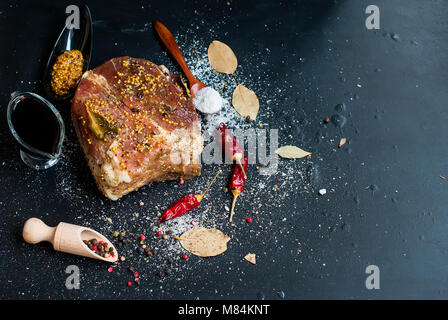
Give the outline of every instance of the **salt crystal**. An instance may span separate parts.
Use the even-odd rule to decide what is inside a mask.
[[[327,191],[325,190],[327,189],[320,189],[319,192],[320,195],[325,195]]]

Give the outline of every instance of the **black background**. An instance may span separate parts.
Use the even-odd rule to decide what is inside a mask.
[[[52,251],[49,245],[25,245],[20,235],[23,222],[34,215],[52,226],[61,221],[89,224],[101,232],[105,221],[98,221],[93,208],[101,207],[124,219],[129,212],[139,210],[138,202],[142,199],[148,207],[160,201],[164,207],[180,194],[172,189],[176,182],[167,182],[147,187],[120,200],[119,204],[104,200],[97,191],[74,137],[67,106],[59,105],[68,129],[65,151],[75,159],[62,159],[70,164],[73,184],[82,186],[80,198],[75,200],[60,195],[60,165],[44,172],[35,173],[19,161],[18,150],[6,126],[6,116],[0,117],[0,228],[2,236],[0,244],[0,299],[87,299],[91,298],[154,299],[168,298],[205,299],[306,299],[447,298],[447,233],[448,181],[441,178],[448,175],[446,131],[448,93],[446,89],[448,52],[446,39],[448,8],[447,1],[374,1],[381,11],[381,30],[366,30],[364,10],[370,1],[320,1],[230,1],[230,6],[224,1],[100,1],[88,3],[94,20],[94,46],[91,63],[94,67],[115,56],[127,55],[145,58],[175,68],[154,35],[150,23],[158,18],[176,34],[190,34],[197,24],[196,35],[206,45],[215,38],[227,43],[237,54],[244,75],[262,74],[271,87],[255,86],[256,94],[270,96],[278,89],[269,117],[263,114],[264,102],[262,98],[259,121],[280,130],[280,144],[294,144],[312,152],[315,165],[306,167],[311,193],[289,190],[281,205],[264,203],[266,209],[257,221],[262,231],[252,232],[246,223],[239,221],[228,252],[220,257],[203,260],[193,257],[172,276],[158,279],[154,274],[158,267],[154,264],[139,265],[146,278],[140,287],[127,288],[128,275],[125,268],[108,275],[105,264]],[[25,1],[0,4],[1,68],[0,108],[4,116],[11,92],[26,90],[41,93],[40,79],[47,57],[65,19],[65,1]],[[81,268],[81,290],[65,290],[65,268],[72,263]],[[381,290],[365,289],[365,268],[371,264],[379,266],[381,273]],[[334,107],[345,102],[347,123],[343,128],[322,124],[322,118],[336,114]],[[251,210],[253,199],[249,193],[239,204],[240,219]],[[254,267],[241,259],[249,251],[257,251],[258,263]],[[205,166],[203,182],[217,170],[214,166]],[[124,33],[125,28],[143,28],[147,24],[147,32]],[[341,137],[348,137],[348,144],[339,150],[336,145]],[[316,194],[320,188],[335,189],[322,198]],[[251,171],[249,176],[254,186],[260,178]],[[265,67],[255,62],[263,58]],[[220,200],[229,204],[230,196]],[[133,232],[143,232],[133,225]]]

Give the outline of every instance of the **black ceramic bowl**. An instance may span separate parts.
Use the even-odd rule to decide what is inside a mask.
[[[88,70],[92,48],[92,21],[90,11],[86,5],[78,6],[79,10],[79,29],[70,28],[66,25],[61,32],[53,48],[45,68],[43,82],[44,90],[48,98],[52,100],[60,101],[68,99],[72,97],[76,89],[76,85],[68,94],[62,96],[55,94],[51,86],[51,71],[58,56],[67,51],[74,50],[81,50],[83,57],[83,73]],[[79,84],[80,79],[78,81]]]

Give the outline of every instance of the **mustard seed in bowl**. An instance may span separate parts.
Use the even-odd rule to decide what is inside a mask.
[[[51,85],[54,92],[55,93],[60,96],[63,96],[69,93],[69,91],[76,87],[77,84],[82,75],[83,60],[83,56],[80,50],[71,50],[63,53],[57,57],[56,61],[53,66],[51,73]]]

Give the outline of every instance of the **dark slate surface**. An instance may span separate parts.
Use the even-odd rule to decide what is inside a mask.
[[[253,166],[249,173],[253,189],[239,202],[237,226],[233,229],[225,223],[225,212],[220,222],[223,231],[233,236],[225,255],[210,259],[191,258],[187,261],[177,261],[172,275],[159,279],[154,273],[166,265],[166,255],[147,263],[129,252],[129,263],[136,264],[143,278],[141,287],[126,288],[130,276],[124,263],[109,275],[106,264],[53,251],[49,245],[30,246],[24,243],[20,235],[23,222],[32,215],[41,218],[51,225],[63,221],[89,225],[106,233],[114,227],[105,227],[104,217],[110,216],[133,233],[145,232],[155,220],[156,204],[163,208],[181,194],[197,190],[187,185],[183,190],[173,181],[147,187],[114,203],[104,200],[97,192],[71,128],[67,106],[58,105],[69,129],[63,162],[48,171],[35,173],[19,162],[17,148],[7,128],[5,116],[0,117],[0,200],[2,240],[0,244],[0,299],[77,299],[100,298],[150,299],[173,298],[297,299],[312,298],[447,298],[447,233],[448,181],[441,178],[448,175],[446,132],[448,90],[446,90],[448,50],[446,39],[448,7],[447,1],[375,1],[381,11],[381,31],[369,31],[364,27],[366,1],[318,1],[290,2],[264,1],[212,1],[166,2],[99,1],[89,4],[94,20],[94,49],[91,65],[96,66],[110,58],[122,55],[141,57],[174,67],[153,34],[151,20],[160,19],[176,34],[193,36],[206,46],[214,37],[228,43],[238,55],[242,75],[252,79],[259,73],[264,78],[251,86],[260,96],[273,98],[269,116],[262,112],[267,109],[266,98],[261,98],[260,122],[280,130],[280,144],[294,144],[313,152],[313,166],[301,160],[281,164],[279,170],[302,169],[306,176],[295,184],[287,183],[276,192],[272,187],[286,178],[279,174],[270,179],[257,175]],[[10,93],[17,90],[41,91],[39,81],[45,61],[65,19],[65,1],[25,1],[9,3],[2,1],[0,5],[0,31],[2,42],[0,74],[0,108],[4,116]],[[65,268],[73,263],[81,268],[81,290],[65,289]],[[381,290],[365,289],[365,267],[376,264],[381,270]],[[347,118],[346,126],[322,125],[322,118],[339,114]],[[221,208],[231,200],[216,187],[209,196]],[[250,226],[241,221],[256,206],[262,212]],[[254,267],[241,259],[248,251],[258,253],[258,263]],[[202,184],[216,171],[216,166],[205,166]],[[267,184],[266,198],[255,192],[261,180]],[[132,218],[134,211],[151,218],[147,222]],[[349,140],[340,150],[336,145],[342,136]],[[316,194],[321,187],[333,192],[321,197]],[[337,112],[335,105],[345,103],[345,111]],[[146,203],[144,207],[137,206],[140,199]],[[307,193],[301,186],[310,183]]]

